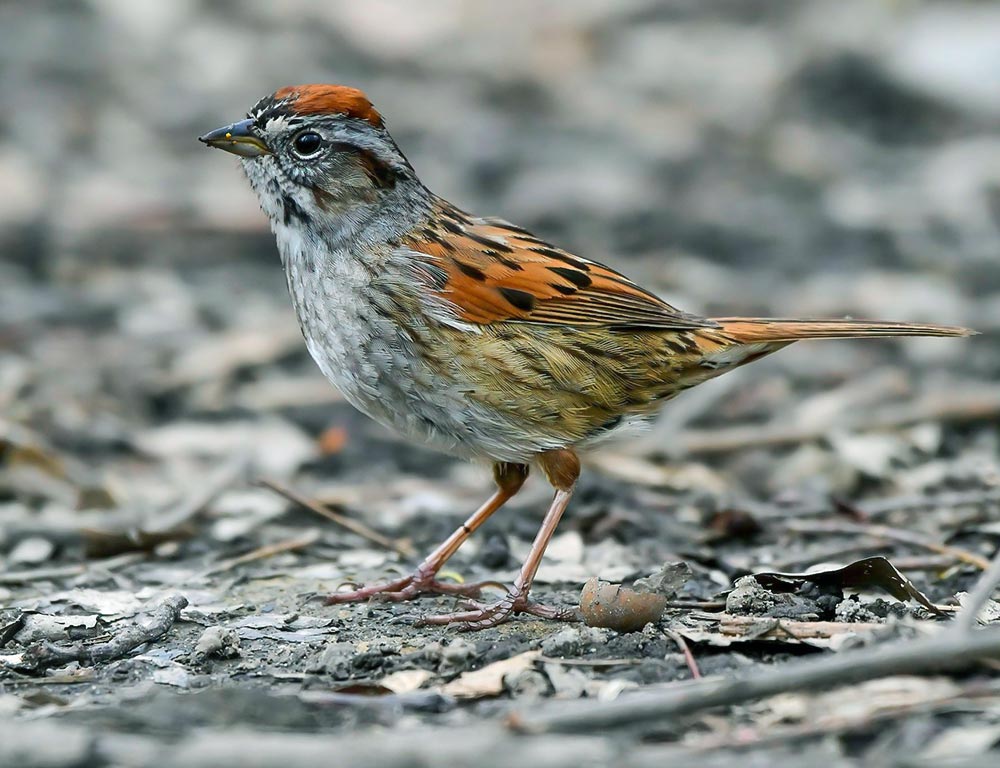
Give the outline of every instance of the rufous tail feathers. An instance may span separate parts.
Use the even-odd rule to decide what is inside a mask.
[[[737,343],[746,344],[775,342],[779,343],[810,339],[824,339],[911,336],[944,337],[960,337],[974,335],[978,333],[968,328],[916,323],[872,321],[851,319],[841,320],[808,320],[730,317],[712,319],[721,326],[722,333]]]

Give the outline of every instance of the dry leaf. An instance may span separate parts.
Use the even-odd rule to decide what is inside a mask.
[[[531,668],[542,652],[533,650],[490,664],[480,669],[464,673],[442,687],[442,693],[460,698],[481,698],[499,695],[504,689],[503,684],[504,678]]]
[[[823,586],[833,586],[841,589],[848,588],[879,588],[901,601],[912,599],[935,614],[940,614],[939,609],[884,557],[876,556],[858,560],[840,568],[811,572],[795,573],[767,572],[756,574],[752,577],[764,587],[774,592],[793,592],[798,590],[807,582]]]
[[[427,670],[421,669],[412,669],[410,670],[402,670],[388,675],[378,681],[381,686],[396,694],[408,693],[421,688],[423,684],[433,677],[433,673]]]

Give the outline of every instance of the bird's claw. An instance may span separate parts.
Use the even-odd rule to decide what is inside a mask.
[[[326,598],[327,605],[370,601],[400,602],[411,600],[425,594],[436,595],[450,595],[471,598],[481,597],[483,588],[491,586],[502,587],[498,582],[485,581],[465,584],[437,581],[434,572],[418,568],[412,574],[384,584],[375,584],[363,586],[346,592],[335,592]]]
[[[456,625],[459,631],[474,631],[496,626],[518,613],[524,613],[551,620],[562,621],[574,621],[580,618],[575,611],[550,607],[528,600],[527,594],[510,589],[505,596],[496,602],[485,604],[469,601],[464,604],[466,610],[450,613],[425,616],[415,622],[415,626],[446,625]]]

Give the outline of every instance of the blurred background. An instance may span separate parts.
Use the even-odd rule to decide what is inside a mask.
[[[1000,377],[1000,5],[994,2],[601,0],[578,2],[230,1],[229,0],[0,3],[0,417],[8,442],[55,452],[60,470],[4,466],[5,513],[21,519],[94,505],[161,504],[234,450],[250,447],[257,470],[281,477],[311,472],[311,487],[389,477],[450,478],[472,498],[483,491],[482,473],[401,444],[348,408],[309,361],[290,307],[272,237],[234,158],[207,151],[195,137],[240,117],[258,98],[290,82],[338,82],[363,88],[386,117],[393,134],[429,188],[472,212],[505,217],[581,254],[618,267],[687,311],[722,314],[858,316],[965,324],[985,332],[974,340],[801,345],[678,399],[652,437],[599,461],[601,469],[633,481],[651,466],[660,485],[699,485],[723,496],[770,497],[781,493],[887,491],[909,482],[915,487],[997,481],[996,414],[990,398]],[[376,521],[397,524],[403,498],[413,510],[458,513],[466,504],[405,483],[369,509]],[[869,418],[924,431],[851,440]],[[753,436],[759,426],[776,440],[731,453],[711,441]],[[699,467],[693,481],[664,474],[669,458]]]
[[[482,501],[490,484],[486,470],[402,442],[349,407],[310,361],[292,311],[272,236],[235,158],[199,145],[197,135],[239,119],[261,97],[286,84],[333,81],[366,90],[428,188],[471,212],[504,217],[568,249],[618,268],[686,311],[717,315],[842,316],[963,324],[983,332],[975,338],[801,344],[686,393],[670,404],[647,436],[588,456],[580,488],[544,559],[532,595],[563,607],[577,606],[585,579],[631,580],[681,558],[692,570],[680,598],[713,602],[740,577],[757,569],[791,571],[886,554],[935,601],[952,606],[993,554],[1000,523],[1000,3],[947,0],[574,0],[432,0],[169,0],[0,0],[0,666],[0,705],[19,765],[92,764],[108,729],[161,734],[214,727],[226,745],[248,744],[228,728],[379,729],[372,745],[418,718],[464,729],[391,741],[412,765],[412,746],[473,743],[464,726],[541,696],[612,698],[630,687],[690,678],[687,661],[659,629],[626,635],[520,620],[466,638],[411,626],[417,615],[454,608],[449,599],[329,608],[312,598],[412,567],[377,538],[359,538],[252,482],[262,477],[285,484],[393,537],[396,550],[428,552]],[[844,749],[870,742],[890,756],[911,755],[949,724],[947,750],[996,740],[978,704],[933,693],[943,717],[885,724],[884,712],[920,712],[890,688],[849,689],[846,720],[873,730]],[[511,580],[531,541],[551,491],[535,478],[449,562],[450,577]],[[61,667],[44,677],[17,671],[31,642],[100,642],[172,591],[190,604],[165,636],[103,663]],[[460,672],[540,652],[586,656],[579,667],[525,669],[526,682],[497,682],[478,707],[434,692]],[[687,636],[706,675],[729,675],[809,650],[797,645],[732,644],[706,632]],[[715,710],[700,730],[717,744],[774,746],[748,729],[759,710],[740,707],[727,721]],[[824,592],[823,621],[893,621],[906,607],[889,601],[831,603]],[[831,709],[830,698],[808,705],[780,704],[764,719],[778,727]],[[232,752],[177,738],[164,747],[162,764]],[[406,674],[412,699],[388,697],[383,675]],[[26,761],[20,743],[78,755]],[[87,729],[75,742],[53,729],[75,722]]]

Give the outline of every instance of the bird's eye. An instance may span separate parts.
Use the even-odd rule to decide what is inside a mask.
[[[303,158],[311,156],[317,153],[322,144],[322,137],[317,133],[313,131],[303,131],[294,138],[293,145],[295,153]]]

